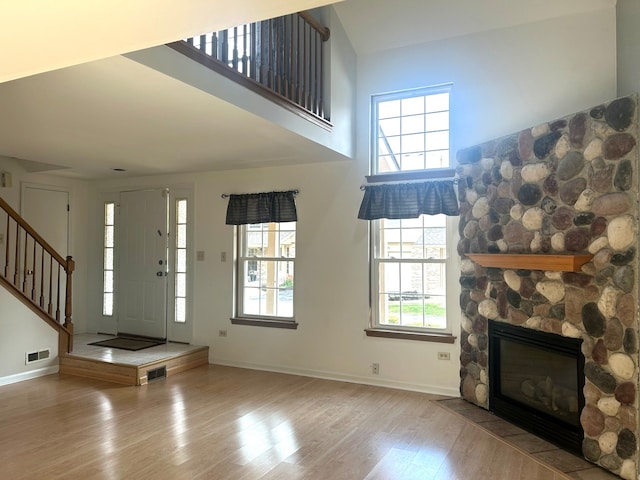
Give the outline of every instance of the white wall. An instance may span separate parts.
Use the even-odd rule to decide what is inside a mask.
[[[58,333],[39,317],[32,312],[10,293],[0,286],[0,328],[3,333],[0,337],[0,385],[11,383],[46,374],[58,372]],[[51,350],[51,356],[49,360],[44,360],[25,365],[25,353],[43,350],[48,348]]]
[[[597,12],[561,18],[505,29],[487,32],[358,57],[358,109],[357,154],[359,158],[367,156],[369,95],[377,93],[452,82],[452,151],[503,136],[538,123],[591,107],[616,96],[616,43],[615,8]]]
[[[617,11],[617,62],[618,96],[625,96],[634,93],[640,92],[640,3],[636,0],[618,0],[616,9]]]
[[[57,372],[57,362],[58,346],[57,332],[0,286],[0,328],[2,332],[0,343],[0,383],[7,383],[23,379],[33,375],[52,372],[41,368],[54,365]],[[75,258],[77,268],[73,275],[73,319],[76,333],[85,332],[87,327],[87,276],[88,268],[87,253],[90,245],[87,241],[88,191],[88,182],[74,180],[43,174],[27,172],[18,161],[0,156],[0,172],[11,172],[13,180],[12,188],[0,188],[0,196],[20,214],[20,195],[22,182],[67,188],[70,193],[71,214],[70,219],[70,245],[69,254]],[[52,355],[51,361],[24,365],[24,353],[50,347]]]

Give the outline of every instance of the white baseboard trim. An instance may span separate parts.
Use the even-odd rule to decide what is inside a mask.
[[[4,377],[0,377],[0,386],[2,386],[20,382],[47,375],[59,373],[59,365],[54,365],[56,366],[52,366],[29,371],[16,374],[10,375]]]
[[[392,380],[378,379],[318,370],[300,369],[278,366],[254,364],[242,362],[227,361],[213,358],[212,364],[233,367],[296,375],[328,380],[338,381],[412,391],[424,393],[454,397],[460,397],[459,389],[432,385],[417,384],[405,382],[400,382]]]

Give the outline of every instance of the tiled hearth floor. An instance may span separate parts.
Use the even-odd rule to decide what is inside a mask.
[[[569,479],[584,480],[620,480],[620,478],[594,465],[579,457],[560,449],[554,445],[507,422],[485,410],[459,398],[438,400],[440,405],[467,419],[505,442],[545,464],[553,467],[565,473]]]

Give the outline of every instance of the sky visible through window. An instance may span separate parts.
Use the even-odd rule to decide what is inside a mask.
[[[377,99],[377,173],[381,173],[438,168],[445,168],[449,166],[449,92],[444,92],[426,95],[414,96],[407,98]]]

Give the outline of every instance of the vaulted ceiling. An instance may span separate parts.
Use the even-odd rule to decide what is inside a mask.
[[[124,168],[132,175],[277,165],[310,161],[321,157],[326,160],[339,159],[339,155],[266,120],[120,55],[173,41],[192,35],[328,4],[336,0],[171,0],[160,2],[148,0],[59,0],[55,2],[23,0],[3,5],[0,26],[0,133],[0,155],[22,159],[27,170],[50,170],[63,175],[89,179],[113,177],[113,168]],[[390,0],[347,0],[335,4],[335,9],[358,55],[490,29],[503,28],[553,17],[614,7],[614,0]]]

